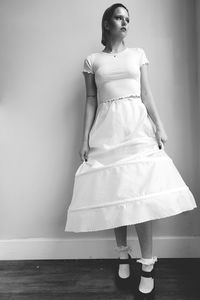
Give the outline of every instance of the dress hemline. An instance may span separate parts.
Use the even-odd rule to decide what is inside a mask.
[[[150,201],[136,201],[129,201],[125,203],[114,204],[113,206],[109,207],[94,208],[86,210],[76,211],[72,211],[68,210],[68,219],[67,223],[65,227],[65,231],[80,232],[85,232],[98,231],[116,228],[121,226],[132,225],[158,219],[160,219],[172,216],[188,211],[192,210],[197,207],[195,202],[194,197],[190,190],[188,186],[184,188],[173,192],[172,191],[160,194],[156,196],[149,197]]]

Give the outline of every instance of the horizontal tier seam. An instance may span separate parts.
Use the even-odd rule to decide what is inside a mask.
[[[139,196],[124,200],[127,202],[122,201],[118,201],[110,203],[106,203],[99,205],[94,206],[90,206],[78,208],[72,209],[74,208],[69,208],[70,213],[71,212],[74,212],[82,210],[93,209],[100,208],[108,206],[112,206],[118,204],[126,204],[128,202],[132,202],[136,200],[145,200],[152,197],[157,196],[158,196],[169,193],[174,192],[182,191],[183,190],[188,190],[189,192],[189,187],[187,185],[185,186],[173,189],[171,189],[156,193],[152,193],[147,195]]]
[[[139,162],[152,162],[156,160],[160,160],[165,159],[170,160],[168,161],[172,162],[172,159],[169,157],[156,157],[154,158],[137,159],[134,161],[129,162],[127,161],[126,163],[126,161],[118,163],[110,164],[106,166],[100,167],[99,168],[88,171],[81,174],[78,174],[74,177],[78,177],[83,175],[87,175],[89,173],[97,172],[108,168],[115,167],[123,165],[132,164]],[[82,163],[86,163],[85,161]]]

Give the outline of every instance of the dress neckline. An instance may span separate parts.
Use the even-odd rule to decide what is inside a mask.
[[[113,52],[107,53],[109,52],[104,52],[103,50],[100,52],[108,55],[118,55],[124,52],[129,48],[127,46],[126,48],[119,52]]]

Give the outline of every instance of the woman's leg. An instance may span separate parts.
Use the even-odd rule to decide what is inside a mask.
[[[139,241],[141,250],[142,257],[145,258],[152,258],[152,221],[147,221],[149,222],[138,223],[140,224],[135,224],[135,226]]]
[[[114,231],[116,240],[117,247],[119,252],[119,258],[122,259],[127,259],[128,257],[128,250],[126,250],[127,244],[127,226],[123,226],[115,228],[114,227]],[[129,264],[120,264],[119,267],[119,276],[123,278],[125,278],[129,276],[130,274]]]
[[[118,247],[123,246],[127,246],[127,226],[122,226],[120,227],[114,228],[115,235],[116,239],[116,242]]]
[[[149,222],[138,223],[140,224],[135,224],[135,226],[139,241],[141,250],[142,258],[147,259],[152,259],[152,243],[153,245],[152,238],[152,221],[147,221]],[[141,278],[139,286],[139,290],[143,292],[144,293],[149,293],[153,288],[154,283],[153,278],[149,277],[149,278],[141,276]],[[151,265],[151,260],[149,265],[145,264],[142,264],[142,270],[149,272],[153,269],[153,262]]]

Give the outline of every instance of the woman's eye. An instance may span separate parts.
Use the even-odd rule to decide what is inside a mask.
[[[122,17],[118,16],[117,15],[116,19],[122,19]],[[125,20],[129,23],[130,20],[128,19]]]

